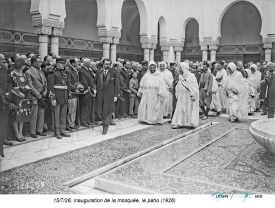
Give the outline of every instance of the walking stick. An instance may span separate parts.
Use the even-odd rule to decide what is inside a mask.
[[[79,99],[79,93],[77,96],[77,119],[79,127],[80,127],[80,112]]]
[[[54,130],[54,135],[56,135],[56,127],[55,114],[55,110],[53,105],[51,103],[52,111],[53,118]]]
[[[95,121],[95,112],[94,111],[95,99],[96,98],[92,97],[92,131],[94,129]]]

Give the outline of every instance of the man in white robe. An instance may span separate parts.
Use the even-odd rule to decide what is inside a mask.
[[[242,75],[241,72],[237,71],[237,69],[236,65],[232,62],[228,64],[228,70],[230,75],[229,75],[225,85],[226,87],[227,94],[229,107],[228,108],[229,120],[232,122],[237,122],[240,118],[244,118],[247,119],[248,117],[248,112],[247,103],[248,97],[246,85]]]
[[[225,86],[225,81],[227,78],[227,73],[225,69],[224,68],[224,64],[223,62],[219,62],[217,66],[217,73],[215,77],[216,80],[218,85],[218,93],[220,97],[220,100],[222,111],[226,112],[226,92],[224,84]]]
[[[176,90],[177,103],[176,107],[175,112],[172,119],[172,128],[188,127],[192,127],[194,128],[198,127],[199,123],[199,88],[197,80],[194,74],[189,71],[189,64],[184,62],[180,63],[179,72],[180,72],[178,84],[177,83]]]
[[[154,61],[150,61],[149,65],[149,69],[146,73],[142,78],[140,83],[140,87],[137,95],[142,98],[141,99],[138,111],[138,121],[140,122],[144,122],[150,124],[163,124],[163,104],[166,95],[165,82],[161,74],[158,70],[156,70],[157,66],[155,62]]]
[[[258,71],[258,68],[256,64],[252,64],[251,66],[250,64],[250,69],[252,73],[251,78],[255,80],[256,80],[257,83],[260,84],[262,75],[260,71]],[[257,91],[255,98],[254,96],[256,107],[256,108],[255,112],[259,112],[260,104],[260,91]]]
[[[173,96],[172,91],[173,93],[173,77],[172,73],[168,70],[165,62],[160,62],[159,65],[159,69],[164,79],[165,83],[165,91],[166,97],[163,104],[163,116],[167,118],[171,116],[172,114],[173,109],[172,104]]]

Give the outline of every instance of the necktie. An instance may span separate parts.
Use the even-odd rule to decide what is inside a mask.
[[[105,76],[107,75],[107,70],[104,70]]]

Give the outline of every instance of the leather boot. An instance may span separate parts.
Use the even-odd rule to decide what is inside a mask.
[[[103,134],[102,132],[103,135],[107,134],[108,128],[107,126],[103,126]]]

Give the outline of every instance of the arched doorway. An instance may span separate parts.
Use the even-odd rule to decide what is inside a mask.
[[[122,7],[121,18],[122,26],[121,33],[121,37],[119,41],[119,45],[117,47],[117,58],[121,58],[126,59],[137,61],[142,61],[143,59],[143,51],[141,47],[140,38],[140,15],[138,5],[137,5],[135,0],[124,0]]]
[[[185,21],[183,29],[184,29],[183,35],[184,33],[185,35],[184,50],[182,54],[182,60],[188,59],[189,60],[195,61],[199,61],[202,59],[201,56],[200,44],[199,37],[199,25],[197,20],[193,18],[190,18]]]
[[[256,62],[262,60],[263,53],[262,46],[262,38],[260,34],[262,25],[261,15],[257,8],[251,3],[246,1],[242,1],[234,4],[227,9],[222,18],[220,24],[220,28],[221,38],[219,44],[220,45],[219,50],[217,53],[217,59],[220,60],[235,61],[240,60],[246,63],[251,61]]]
[[[159,62],[163,60],[162,55],[161,46],[160,46],[162,42],[166,42],[167,40],[167,29],[166,22],[163,16],[162,15],[159,19],[158,24],[157,43],[155,52],[154,57],[155,62]]]

